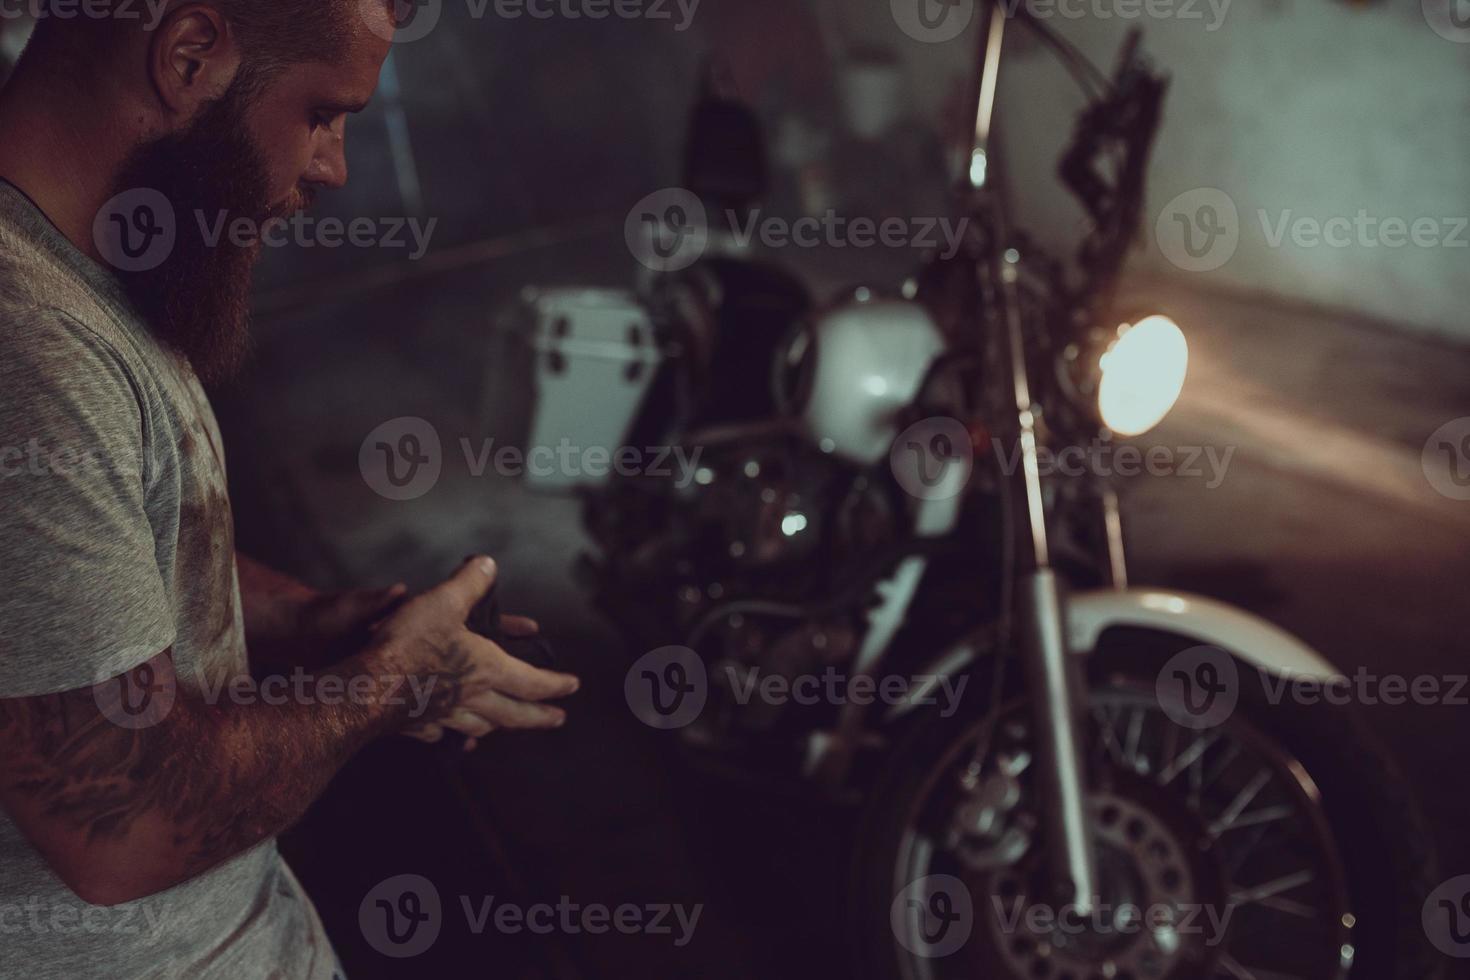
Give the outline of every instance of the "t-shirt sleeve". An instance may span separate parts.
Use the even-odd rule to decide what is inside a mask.
[[[89,687],[140,665],[174,643],[173,616],[156,557],[155,541],[145,502],[145,416],[134,380],[120,355],[98,335],[62,312],[40,311],[0,316],[0,699],[39,695]]]

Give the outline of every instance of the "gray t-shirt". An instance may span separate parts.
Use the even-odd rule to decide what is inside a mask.
[[[188,364],[156,341],[131,309],[115,279],[66,240],[22,193],[0,180],[0,699],[80,690],[125,673],[172,646],[180,678],[218,680],[245,672],[246,654],[221,438],[205,395]],[[72,894],[0,809],[0,978],[136,978],[333,980],[336,959],[315,911],[270,840],[186,883],[124,907],[96,909]]]

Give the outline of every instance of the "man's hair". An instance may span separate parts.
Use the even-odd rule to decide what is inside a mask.
[[[225,15],[243,54],[243,68],[259,82],[292,65],[307,62],[333,60],[345,50],[350,34],[350,17],[356,16],[359,0],[204,0]],[[152,13],[134,0],[95,0],[78,8],[69,0],[64,0],[63,16],[49,15],[56,0],[45,0],[26,55],[40,59],[60,58],[80,67],[102,47],[126,35],[127,30],[143,31],[151,25]],[[110,16],[90,16],[86,11],[108,11]],[[395,0],[384,0],[384,6],[391,6]],[[169,11],[179,4],[170,2]]]

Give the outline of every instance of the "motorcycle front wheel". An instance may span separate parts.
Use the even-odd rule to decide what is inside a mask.
[[[1160,690],[1160,669],[1189,644],[1150,632],[1116,631],[1090,660],[1086,731],[1092,815],[1101,893],[1094,909],[1068,905],[1050,890],[1031,770],[1035,764],[1030,705],[1022,691],[1000,697],[973,683],[962,708],[950,717],[928,716],[893,751],[860,822],[851,892],[855,975],[870,980],[1411,980],[1441,977],[1447,962],[1427,943],[1419,913],[1438,880],[1427,828],[1398,771],[1351,711],[1327,704],[1307,706],[1265,696],[1274,688],[1238,659],[1239,699],[1227,715],[1194,725]]]

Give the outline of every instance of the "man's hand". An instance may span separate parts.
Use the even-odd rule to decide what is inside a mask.
[[[498,572],[492,559],[479,557],[470,559],[447,582],[405,603],[376,628],[374,648],[409,676],[432,685],[428,714],[405,732],[424,741],[439,741],[447,727],[471,737],[465,748],[474,748],[476,740],[499,728],[540,729],[560,727],[567,717],[562,709],[538,703],[570,695],[578,689],[579,682],[573,675],[536,668],[514,657],[489,640],[470,631],[464,623],[475,605],[487,594]],[[501,625],[512,635],[532,635],[539,629],[535,622],[523,617],[503,616]]]
[[[404,731],[409,737],[432,744],[442,741],[447,728],[468,735],[462,751],[471,752],[479,745],[479,733],[487,733],[493,730],[492,724],[467,709],[460,709],[465,712],[459,719],[462,724],[427,723]],[[539,623],[527,617],[506,614],[501,616],[499,623],[504,634],[512,638],[529,637],[540,633]]]

